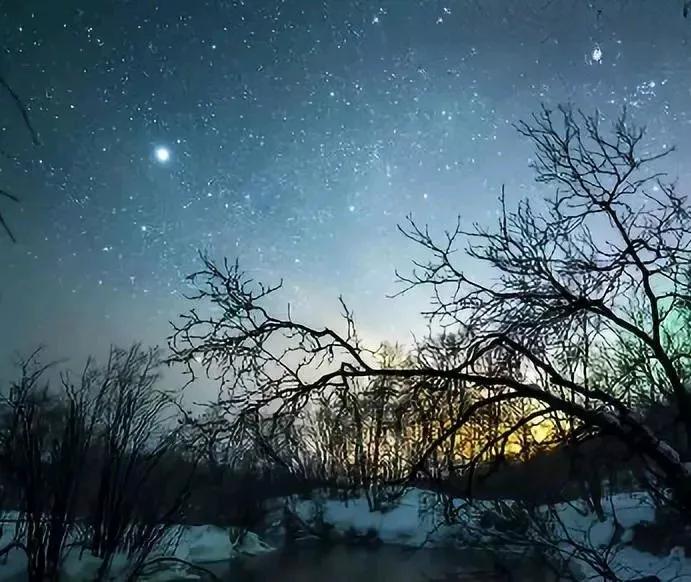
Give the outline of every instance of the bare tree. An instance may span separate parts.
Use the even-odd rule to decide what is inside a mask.
[[[150,490],[160,485],[158,478],[165,465],[166,458],[174,451],[177,435],[174,423],[178,410],[174,394],[158,389],[160,357],[156,349],[145,350],[137,343],[128,349],[112,348],[106,366],[82,377],[82,385],[88,385],[88,391],[98,410],[98,419],[94,465],[99,468],[96,492],[87,520],[90,528],[89,546],[95,555],[103,559],[102,576],[107,572],[116,551],[127,551],[131,559],[144,560],[163,535],[172,518],[178,515],[186,498],[195,463],[188,467],[189,476],[178,475],[175,483],[168,486],[172,495],[165,496],[159,491]]]
[[[277,316],[266,307],[266,299],[281,286],[267,287],[247,279],[236,263],[217,264],[203,256],[204,269],[190,277],[198,288],[196,309],[183,316],[170,339],[174,361],[184,363],[192,375],[201,367],[216,372],[223,386],[226,405],[277,417],[298,414],[319,393],[350,393],[361,379],[393,378],[440,391],[448,390],[451,382],[461,383],[473,399],[425,448],[408,470],[416,476],[437,449],[480,415],[521,402],[530,404],[526,414],[517,414],[508,425],[495,426],[483,440],[480,451],[501,450],[527,425],[546,421],[559,423],[566,435],[610,434],[647,461],[651,471],[684,507],[691,508],[691,477],[684,461],[691,432],[691,406],[685,378],[689,355],[674,342],[674,326],[688,309],[691,226],[686,201],[653,165],[672,151],[648,152],[643,141],[644,130],[631,124],[624,113],[608,132],[602,129],[600,115],[589,116],[562,106],[556,112],[545,108],[516,128],[536,147],[533,164],[539,182],[554,187],[554,195],[537,206],[527,201],[508,211],[502,194],[500,222],[494,230],[478,226],[466,232],[459,223],[439,240],[412,220],[401,231],[427,251],[429,260],[416,262],[412,274],[399,276],[407,289],[429,287],[433,301],[425,314],[435,324],[459,332],[464,341],[458,363],[449,368],[419,357],[395,368],[378,365],[375,350],[366,348],[358,337],[352,313],[344,305],[344,329],[318,328],[295,321],[289,312]],[[636,365],[654,368],[655,384],[645,387],[649,398],[672,406],[684,437],[675,447],[661,438],[641,417],[640,394],[631,395],[614,362],[622,344],[635,346],[644,355]],[[467,240],[467,260],[488,264],[495,276],[487,282],[468,277],[456,254],[461,240]]]
[[[38,146],[40,142],[38,134],[32,124],[29,115],[27,107],[19,96],[5,78],[4,76],[0,75],[0,86],[9,97],[15,110],[19,112],[23,124],[29,133],[33,144]],[[1,211],[0,213],[0,225],[13,242],[17,241],[14,236]],[[19,202],[18,197],[6,190],[0,188],[0,197],[15,203]],[[0,149],[0,156],[12,160],[12,156],[4,150]]]
[[[181,463],[176,445],[176,425],[178,406],[172,394],[157,389],[159,358],[157,350],[143,350],[138,344],[126,350],[113,347],[107,364],[100,368],[90,358],[80,374],[53,373],[53,366],[40,363],[40,350],[21,361],[19,379],[0,392],[0,466],[3,484],[12,496],[11,507],[17,510],[14,537],[5,548],[0,548],[0,556],[16,549],[23,550],[28,560],[27,573],[30,580],[58,580],[65,557],[76,545],[101,559],[97,579],[107,578],[115,552],[126,553],[131,570],[136,571],[182,519],[196,462]],[[58,380],[58,387],[50,386],[50,378]]]
[[[40,364],[38,351],[21,362],[21,376],[0,400],[3,414],[3,424],[0,433],[0,461],[3,469],[10,477],[13,488],[20,493],[21,516],[18,523],[19,529],[15,545],[24,550],[28,560],[27,573],[30,580],[57,580],[63,554],[76,521],[78,492],[93,431],[95,419],[87,392],[74,386],[63,376],[60,400],[53,398],[45,375],[52,365]]]

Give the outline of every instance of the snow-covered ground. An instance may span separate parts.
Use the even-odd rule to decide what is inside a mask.
[[[362,536],[373,534],[384,543],[413,546],[444,544],[448,539],[452,528],[438,527],[440,521],[437,512],[425,510],[434,504],[436,497],[434,493],[418,489],[411,489],[405,493],[394,507],[385,511],[369,511],[367,500],[364,496],[345,501],[329,499],[311,500],[297,500],[294,505],[294,511],[304,521],[313,523],[321,515],[323,522],[334,527],[337,532],[346,535],[352,533]]]
[[[621,493],[602,501],[606,520],[601,522],[589,511],[585,503],[579,502],[559,504],[554,508],[565,531],[561,548],[565,556],[574,555],[574,546],[580,545],[603,553],[607,551],[607,562],[613,571],[623,580],[632,580],[649,576],[655,576],[664,581],[691,581],[691,560],[685,557],[683,548],[679,547],[672,548],[668,556],[657,556],[640,551],[632,546],[633,528],[638,524],[655,522],[655,508],[652,500],[647,493]],[[574,568],[584,580],[599,580],[603,578],[586,561],[576,557],[572,561]]]
[[[237,556],[255,556],[275,549],[264,542],[254,532],[247,532],[240,541],[232,530],[211,525],[177,526],[169,531],[160,547],[149,556],[149,560],[165,557],[172,557],[197,565],[228,561]],[[63,579],[78,581],[93,579],[102,563],[101,559],[82,549],[77,545],[73,545],[66,554],[62,568]],[[26,569],[26,558],[22,550],[16,548],[0,560],[0,580],[18,578]],[[185,576],[187,569],[181,562],[172,562],[146,577],[150,580],[163,580],[172,579],[171,575],[178,580]],[[110,569],[110,580],[124,579],[133,565],[126,555],[116,554],[113,559]],[[11,541],[13,527],[6,526],[0,539],[0,549]],[[7,515],[3,518],[7,521],[16,520],[16,515]]]
[[[655,520],[655,507],[648,493],[633,493],[615,494],[602,501],[606,519],[601,523],[584,502],[576,501],[538,509],[550,520],[550,530],[554,535],[541,540],[538,532],[530,532],[539,541],[552,543],[556,540],[555,552],[569,560],[572,572],[584,580],[603,580],[602,576],[588,562],[589,553],[606,554],[609,566],[623,580],[631,580],[648,576],[656,576],[663,581],[691,581],[691,559],[687,559],[682,548],[672,548],[669,555],[662,557],[643,552],[631,546],[635,525]],[[455,503],[461,523],[453,526],[440,525],[441,517],[439,510],[429,510],[434,504],[435,494],[413,488],[405,494],[398,506],[383,512],[369,512],[366,500],[362,498],[346,501],[327,499],[319,501],[317,507],[313,501],[300,501],[295,503],[295,510],[302,519],[309,520],[318,515],[342,534],[354,533],[363,536],[375,534],[384,543],[419,546],[425,543],[433,546],[453,543],[462,544],[464,535],[487,536],[488,541],[492,539],[491,531],[480,527],[482,516],[496,507],[492,502],[467,502],[460,500]]]
[[[586,558],[589,551],[606,554],[608,563],[622,580],[631,580],[647,576],[656,576],[665,582],[691,580],[691,559],[686,559],[682,548],[673,548],[669,555],[661,557],[643,552],[632,546],[633,528],[638,524],[655,521],[655,508],[647,493],[626,493],[611,496],[604,500],[605,520],[600,522],[584,502],[577,501],[539,509],[549,521],[550,542],[553,553],[569,560],[572,571],[582,580],[603,580]],[[370,512],[365,497],[344,501],[325,498],[314,500],[285,500],[304,522],[313,523],[319,520],[345,536],[354,534],[378,539],[384,543],[410,546],[463,544],[469,535],[481,540],[485,536],[492,539],[492,530],[482,520],[488,513],[497,510],[492,502],[454,502],[461,522],[454,525],[441,525],[440,507],[435,506],[436,494],[412,488],[400,499],[398,504],[388,510]],[[251,532],[238,541],[229,529],[208,525],[196,526],[180,526],[171,532],[171,541],[154,556],[171,556],[196,564],[227,561],[238,555],[256,555],[274,549]],[[98,568],[100,560],[74,547],[64,560],[65,579],[82,580]],[[16,576],[26,567],[22,551],[16,550],[0,561],[0,580]],[[116,556],[112,570],[115,579],[128,568],[125,556]],[[530,531],[528,536],[545,543],[545,531]],[[0,548],[7,542],[12,528],[5,527],[5,537],[0,539]],[[175,576],[179,579],[184,570],[178,569]],[[166,577],[152,576],[160,581]]]

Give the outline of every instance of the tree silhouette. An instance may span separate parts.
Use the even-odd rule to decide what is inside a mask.
[[[40,143],[39,136],[31,122],[27,108],[19,96],[5,78],[4,76],[0,75],[0,85],[10,98],[12,102],[14,110],[19,113],[23,124],[29,133],[33,144],[38,146]],[[1,211],[0,212],[0,225],[12,241],[16,243],[16,239]],[[4,189],[0,188],[0,198],[16,203],[20,202],[18,197]],[[0,155],[5,158],[12,160],[12,156],[4,150],[0,150]]]
[[[170,338],[173,360],[185,364],[193,378],[200,367],[218,372],[227,405],[276,417],[299,414],[316,394],[350,392],[361,378],[397,378],[413,387],[424,385],[442,391],[459,382],[476,397],[421,453],[409,472],[414,477],[432,453],[480,415],[529,401],[526,411],[481,438],[480,451],[502,448],[528,425],[550,419],[564,426],[563,438],[585,438],[599,433],[615,437],[646,462],[650,470],[685,508],[691,508],[691,476],[684,462],[691,439],[691,404],[686,384],[690,353],[676,338],[675,330],[688,311],[691,224],[686,200],[654,165],[673,150],[647,151],[643,129],[631,124],[624,111],[608,132],[601,129],[601,117],[561,107],[555,111],[545,108],[515,128],[536,148],[532,164],[538,182],[554,187],[554,194],[539,205],[523,200],[514,211],[507,209],[502,191],[500,219],[494,229],[477,226],[466,232],[460,222],[438,239],[411,219],[400,231],[427,252],[428,260],[415,262],[412,273],[398,275],[405,291],[422,286],[431,290],[431,305],[424,313],[432,323],[458,332],[463,341],[453,368],[426,358],[413,358],[403,365],[388,367],[377,365],[377,350],[366,348],[358,336],[353,315],[343,304],[343,330],[315,327],[294,320],[289,312],[279,316],[266,307],[266,301],[281,285],[267,287],[246,277],[236,263],[217,264],[204,255],[202,270],[189,277],[197,286],[195,309],[183,315]],[[643,421],[644,402],[660,402],[672,408],[681,437],[671,445]],[[617,361],[628,360],[628,373],[655,379],[642,393],[630,394],[641,386],[627,382]],[[479,281],[465,273],[472,261],[490,266],[493,278]],[[459,261],[457,251],[462,241],[467,241],[465,265]],[[644,357],[629,359],[632,347]]]

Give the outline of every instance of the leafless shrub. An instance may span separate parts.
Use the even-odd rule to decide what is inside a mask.
[[[16,522],[17,532],[13,546],[23,549],[28,559],[28,575],[31,580],[57,579],[63,559],[71,546],[85,545],[103,561],[98,577],[107,575],[114,552],[125,552],[134,566],[144,562],[182,514],[195,464],[188,465],[189,477],[177,475],[175,484],[165,489],[163,485],[170,477],[166,466],[177,445],[174,418],[178,409],[172,395],[156,389],[159,360],[156,350],[145,351],[136,345],[127,350],[113,348],[106,366],[99,367],[90,359],[77,378],[67,372],[59,374],[58,388],[50,387],[49,377],[54,365],[41,365],[39,350],[20,363],[20,376],[1,397],[0,459],[7,488],[11,490],[19,515]]]

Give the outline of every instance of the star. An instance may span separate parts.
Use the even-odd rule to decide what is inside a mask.
[[[600,63],[602,62],[603,53],[601,49],[598,45],[595,45],[592,51],[591,57],[593,62]]]
[[[167,147],[163,146],[159,146],[154,150],[154,154],[157,161],[161,163],[167,163],[170,159],[171,155],[170,151]]]

